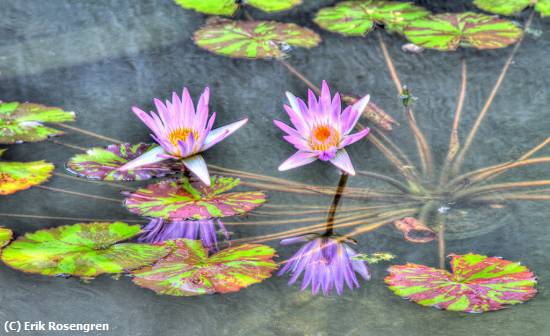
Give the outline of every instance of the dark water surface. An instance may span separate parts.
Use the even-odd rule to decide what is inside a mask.
[[[271,124],[271,118],[286,118],[282,109],[286,89],[304,97],[306,88],[275,61],[234,60],[210,54],[194,46],[190,35],[204,23],[205,16],[178,8],[171,0],[132,1],[0,0],[0,99],[7,101],[31,101],[77,111],[77,127],[129,142],[149,141],[147,128],[129,111],[133,105],[152,109],[152,97],[167,98],[172,91],[187,86],[196,98],[207,84],[212,89],[211,110],[218,111],[218,126],[248,115],[251,123],[206,154],[207,161],[216,165],[325,185],[336,185],[339,173],[329,165],[316,164],[286,173],[278,173],[277,165],[293,152],[291,146],[282,140],[280,132]],[[464,218],[484,226],[499,223],[497,230],[473,233],[470,238],[448,240],[448,252],[460,253],[475,252],[520,261],[539,275],[539,294],[530,302],[500,312],[472,315],[440,311],[407,302],[392,294],[383,283],[387,265],[372,265],[373,279],[354,292],[346,291],[343,296],[315,297],[286,285],[287,277],[270,279],[234,294],[185,298],[162,296],[133,285],[126,276],[116,281],[104,275],[86,284],[80,280],[29,275],[0,266],[0,323],[7,320],[110,323],[112,335],[534,335],[547,335],[550,328],[550,266],[548,260],[550,237],[548,204],[523,202],[500,210],[490,209],[471,210]],[[550,19],[542,20],[537,14],[531,28],[542,31],[541,36],[527,35],[469,153],[465,168],[478,168],[514,159],[549,136],[550,124]],[[407,83],[417,97],[416,115],[439,161],[444,157],[460,84],[460,58],[468,59],[469,83],[461,127],[463,135],[473,123],[511,50],[485,51],[464,50],[452,53],[428,51],[418,55],[402,53],[403,38],[383,33],[403,84]],[[414,142],[406,126],[396,93],[374,34],[361,38],[345,38],[319,30],[311,21],[314,11],[334,1],[306,1],[304,5],[284,14],[268,15],[252,10],[254,17],[301,23],[319,32],[325,41],[314,50],[294,50],[288,60],[317,83],[324,79],[343,92],[357,94],[370,93],[374,101],[401,122],[390,135],[405,150],[414,153]],[[0,199],[0,212],[84,218],[137,219],[118,204],[62,194],[36,188]],[[382,231],[357,237],[362,251],[389,251],[398,255],[397,263],[411,262],[437,265],[437,243],[415,245]],[[47,141],[42,143],[11,146],[4,158],[17,161],[46,160],[55,163],[58,173],[64,173],[64,164],[76,151]],[[388,161],[367,141],[352,146],[350,153],[357,168],[390,173]],[[123,199],[115,188],[55,176],[47,186]],[[0,224],[20,233],[72,223],[68,221],[0,217]],[[499,178],[500,182],[549,178],[548,165],[516,170]],[[272,204],[294,203],[328,205],[331,199],[270,193]],[[275,226],[237,226],[230,229],[238,238],[290,229],[292,225]],[[461,11],[474,8],[469,1],[417,1],[435,11]],[[86,147],[107,145],[104,141],[69,132],[58,141]],[[276,241],[268,243],[277,248],[282,259],[288,257],[297,247],[281,247]],[[368,185],[364,178],[355,177],[350,185]],[[527,12],[515,19],[524,23]],[[547,148],[538,155],[549,154]]]

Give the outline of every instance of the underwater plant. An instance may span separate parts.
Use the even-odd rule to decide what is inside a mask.
[[[511,15],[519,13],[529,7],[533,6],[533,10],[540,13],[542,17],[550,16],[550,0],[474,0],[474,4],[481,9],[490,12],[497,14],[507,15]]]

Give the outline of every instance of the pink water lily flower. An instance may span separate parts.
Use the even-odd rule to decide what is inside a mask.
[[[316,160],[329,161],[345,173],[355,176],[355,171],[345,147],[352,144],[365,137],[369,131],[368,127],[354,134],[350,134],[368,103],[371,96],[367,95],[353,105],[341,110],[341,100],[339,92],[332,98],[327,83],[323,80],[321,94],[318,101],[313,91],[308,90],[308,105],[301,99],[296,97],[291,93],[287,91],[287,97],[291,106],[283,105],[295,129],[280,121],[274,120],[275,125],[287,134],[284,139],[293,145],[299,151],[280,165],[279,170],[284,171],[311,163]]]
[[[119,170],[128,170],[169,159],[180,159],[188,169],[204,183],[210,185],[210,178],[206,163],[199,153],[208,149],[223,140],[245,124],[248,120],[247,118],[216,129],[212,129],[216,115],[215,111],[208,119],[209,109],[209,90],[207,86],[201,96],[195,110],[192,99],[189,94],[188,89],[184,87],[181,101],[175,91],[172,96],[172,101],[167,100],[165,104],[158,99],[154,99],[157,111],[149,114],[136,107],[132,108],[134,113],[151,129],[153,138],[160,146],[125,164]]]

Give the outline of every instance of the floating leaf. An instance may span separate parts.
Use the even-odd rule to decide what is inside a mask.
[[[2,227],[0,227],[0,248],[4,247],[6,245],[10,242],[13,237],[13,233],[10,229]]]
[[[405,28],[404,33],[407,38],[417,46],[445,51],[455,50],[460,46],[473,47],[479,49],[491,49],[502,48],[517,42],[522,35],[522,30],[512,22],[494,16],[490,16],[469,12],[458,14],[443,14],[435,15],[425,19],[412,22]]]
[[[0,195],[7,195],[12,194],[18,191],[25,190],[33,186],[46,182],[49,178],[54,168],[53,164],[42,161],[30,162],[10,162],[0,161]]]
[[[55,129],[44,126],[42,122],[61,122],[74,121],[76,115],[72,112],[66,112],[59,108],[46,106],[37,104],[12,102],[8,103],[0,102],[0,144],[11,144],[25,142],[35,142],[44,140],[49,137],[63,134],[63,132]]]
[[[524,10],[528,7],[534,5],[536,11],[541,13],[542,16],[550,16],[550,0],[474,0],[474,4],[481,9],[490,12],[497,14],[506,15],[512,15],[520,12]]]
[[[390,275],[384,280],[395,294],[409,299],[421,305],[454,311],[477,313],[503,309],[506,305],[517,304],[528,300],[536,294],[536,280],[534,274],[523,265],[496,257],[490,257],[474,254],[453,255],[451,260],[452,274],[443,270],[415,264],[409,264],[389,267]]]
[[[69,275],[87,277],[94,277],[104,273],[117,273],[151,264],[166,255],[171,250],[167,247],[148,244],[122,243],[116,243],[132,238],[140,232],[140,225],[130,225],[120,222],[96,222],[85,224],[81,223],[28,233],[17,239],[3,251],[2,259],[7,265],[24,272],[53,276],[60,275]]]
[[[545,17],[550,16],[550,0],[538,0],[535,6],[535,10],[540,13],[542,17]]]
[[[263,204],[266,200],[266,195],[261,192],[242,192],[224,193],[240,184],[240,180],[227,177],[221,177],[211,176],[211,186],[209,187],[198,181],[191,182],[185,178],[174,180],[168,180],[147,186],[130,195],[125,201],[126,207],[132,212],[141,216],[160,218],[170,220],[203,219],[217,218],[244,214]]]
[[[147,180],[155,177],[159,177],[182,171],[184,167],[181,163],[174,161],[164,161],[157,163],[140,167],[134,170],[122,171],[116,170],[126,163],[138,157],[157,146],[156,144],[148,144],[144,143],[130,144],[125,144],[115,144],[102,148],[95,147],[87,150],[86,154],[78,154],[71,158],[67,165],[68,171],[77,175],[93,179],[112,181],[132,181]]]
[[[192,9],[204,14],[217,15],[233,16],[239,7],[238,1],[234,0],[175,0],[175,2],[184,8],[188,9]],[[274,12],[286,10],[302,3],[302,0],[245,0],[245,4],[259,9],[266,12]]]
[[[428,16],[430,12],[423,8],[407,2],[365,0],[363,1],[347,1],[339,3],[336,6],[322,9],[318,12],[314,20],[318,25],[327,30],[349,36],[363,36],[373,29],[376,23],[385,25],[386,29],[391,31],[402,32],[405,25],[411,22]]]
[[[245,244],[225,249],[209,257],[207,249],[203,247],[200,241],[184,239],[172,240],[165,244],[172,246],[173,252],[153,265],[131,272],[134,276],[133,282],[142,287],[148,288],[160,294],[179,296],[190,296],[206,294],[235,292],[270,277],[272,272],[278,267],[272,259],[275,255],[276,251],[269,246],[256,244]]]
[[[195,32],[194,36],[194,40],[197,45],[214,53],[232,57],[257,59],[282,57],[285,53],[285,45],[309,48],[317,46],[321,40],[320,36],[310,30],[291,23],[280,23],[272,21],[228,21],[208,25]]]
[[[245,4],[259,9],[266,12],[275,12],[287,10],[301,4],[303,0],[245,0]]]

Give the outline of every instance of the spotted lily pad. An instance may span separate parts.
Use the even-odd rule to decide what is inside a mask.
[[[209,257],[207,249],[203,247],[200,241],[184,239],[173,240],[166,243],[174,248],[173,252],[153,265],[131,272],[134,276],[133,282],[142,287],[150,289],[159,294],[178,296],[192,296],[206,294],[236,292],[241,289],[269,278],[278,265],[271,259],[275,256],[276,251],[269,246],[256,244],[245,244],[225,249]]]
[[[184,8],[196,10],[198,12],[213,15],[220,15],[233,16],[239,7],[238,1],[234,0],[175,0],[175,2]],[[245,4],[267,12],[274,12],[287,10],[297,5],[301,4],[302,0],[245,0]]]
[[[11,240],[13,236],[13,232],[9,229],[8,228],[0,227],[0,248],[1,248],[8,244]]]
[[[416,45],[421,47],[434,49],[442,51],[449,51],[456,50],[459,46],[472,47],[479,49],[491,49],[502,48],[517,42],[522,35],[523,31],[517,25],[510,21],[498,18],[498,17],[469,12],[458,14],[443,14],[435,15],[425,19],[412,22],[405,28],[404,33],[407,39]]]
[[[86,224],[81,223],[28,233],[17,239],[3,251],[2,259],[7,265],[27,273],[36,273],[49,276],[68,275],[86,277],[94,277],[104,273],[118,273],[148,265],[167,255],[170,251],[170,247],[147,244],[125,243],[117,243],[135,237],[140,231],[140,225],[131,225],[121,222],[95,222]]]
[[[43,125],[44,122],[61,122],[74,121],[76,115],[72,112],[66,112],[59,108],[30,103],[6,102],[0,102],[0,144],[10,144],[26,142],[36,142],[44,140],[49,137],[63,134],[63,132]]]
[[[490,257],[474,254],[452,255],[451,265],[452,273],[443,270],[415,264],[409,264],[389,267],[390,274],[385,280],[391,290],[396,294],[424,306],[431,306],[441,309],[472,313],[478,313],[503,309],[508,305],[521,303],[530,299],[536,294],[536,277],[525,266],[496,257]]]
[[[194,42],[200,47],[217,54],[231,57],[256,59],[275,58],[284,56],[288,46],[293,46],[309,48],[317,46],[321,40],[320,36],[310,30],[291,23],[282,23],[271,21],[235,21],[225,20],[218,23],[214,23],[206,26],[194,33]]]
[[[54,168],[53,164],[42,161],[30,162],[12,162],[0,161],[0,195],[7,195],[12,194],[18,191],[25,190],[31,187],[45,182],[49,179]]]
[[[232,216],[244,214],[263,204],[266,200],[266,195],[261,192],[239,192],[225,193],[238,185],[241,180],[232,178],[212,176],[210,188],[197,180],[192,182],[185,178],[174,180],[166,180],[140,189],[126,198],[125,204],[129,211],[142,216],[167,219],[167,220],[206,219]]]
[[[363,1],[347,1],[338,3],[336,6],[322,9],[318,12],[314,20],[318,25],[327,30],[349,36],[361,36],[365,35],[374,28],[375,24],[382,24],[390,31],[402,32],[405,25],[412,21],[424,18],[431,13],[425,9],[406,2],[365,0]]]
[[[123,171],[116,170],[128,162],[140,156],[146,152],[158,146],[157,145],[144,143],[130,144],[125,144],[115,144],[102,148],[97,147],[87,150],[86,154],[78,154],[71,158],[67,165],[67,170],[71,173],[91,179],[111,181],[132,181],[147,180],[155,177],[159,177],[182,171],[184,167],[181,163],[174,161],[164,161],[157,163],[140,167],[133,170]]]
[[[474,4],[478,7],[486,11],[491,12],[496,14],[507,15],[512,15],[520,12],[524,10],[528,7],[534,5],[535,10],[541,13],[542,16],[550,16],[550,0],[474,0]]]

